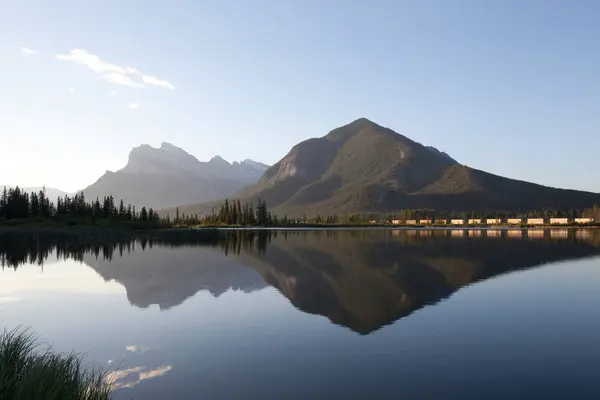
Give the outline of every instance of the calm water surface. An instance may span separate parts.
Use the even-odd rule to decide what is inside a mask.
[[[0,234],[0,327],[28,326],[58,350],[87,352],[86,360],[115,370],[116,399],[363,398],[600,398],[600,232],[595,230],[554,230],[540,231],[435,231],[379,230],[232,233],[227,239],[204,246],[191,239],[171,240],[84,241],[65,238],[25,238]]]

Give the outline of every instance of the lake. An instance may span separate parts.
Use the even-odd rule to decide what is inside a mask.
[[[82,238],[52,235],[0,234],[0,326],[10,329],[20,325],[30,328],[58,351],[85,352],[87,362],[115,370],[115,399],[178,399],[423,398],[600,398],[600,229],[502,230],[367,230],[243,231],[227,232],[219,239],[204,244],[191,233],[180,237],[143,236],[136,238]]]

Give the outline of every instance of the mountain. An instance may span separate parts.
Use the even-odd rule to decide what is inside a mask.
[[[353,212],[392,212],[408,208],[421,208],[459,210],[500,210],[589,207],[600,202],[600,194],[552,188],[502,177],[462,165],[447,154],[432,147],[427,147],[391,130],[363,118],[333,130],[323,137],[309,139],[294,146],[287,155],[267,170],[258,182],[236,193],[232,196],[247,201],[265,200],[273,212],[279,215],[287,214],[293,216],[322,214],[326,215]],[[185,213],[203,213],[215,204],[198,204],[181,208]]]
[[[70,193],[54,188],[49,187],[45,187],[39,186],[41,187],[20,187],[20,189],[28,193],[34,192],[39,193],[43,189],[45,189],[47,197],[53,202],[55,203],[59,197],[63,197]],[[0,185],[0,190],[3,190],[4,186],[8,189],[15,187],[8,185]]]
[[[182,149],[168,143],[162,143],[161,148],[154,148],[148,145],[141,145],[130,152],[127,166],[115,172],[108,171],[96,182],[82,191],[89,200],[112,194],[117,200],[122,199],[127,204],[157,208],[172,207],[179,205],[207,201],[227,196],[244,187],[257,181],[269,166],[249,159],[231,164],[217,155],[207,162],[202,162]]]

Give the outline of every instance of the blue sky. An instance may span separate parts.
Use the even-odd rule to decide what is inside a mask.
[[[0,184],[47,185],[70,191],[85,188],[106,171],[124,167],[131,147],[144,143],[158,146],[163,140],[178,145],[204,161],[217,154],[230,161],[249,158],[268,163],[279,161],[297,141],[324,135],[336,127],[363,116],[420,142],[447,152],[464,164],[498,174],[554,186],[600,191],[600,39],[600,3],[595,1],[401,1],[283,0],[191,1],[123,0],[46,2],[21,0],[4,2],[0,16]]]

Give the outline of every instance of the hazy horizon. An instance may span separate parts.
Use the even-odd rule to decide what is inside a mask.
[[[0,125],[0,185],[47,186],[70,192],[85,188],[107,171],[122,169],[133,146],[171,142],[203,161],[218,155],[229,161],[250,159],[272,165],[300,141],[323,135],[362,116],[421,143],[448,153],[460,163],[498,175],[550,186],[600,192],[600,181],[588,172],[600,168],[597,106],[600,102],[598,23],[599,3],[588,1],[570,2],[533,0],[524,2],[512,0],[497,3],[414,1],[341,2],[296,1],[210,2],[107,1],[99,5],[67,0],[60,7],[39,1],[13,2],[5,6],[0,21],[8,34],[0,36],[0,71],[2,78]]]

